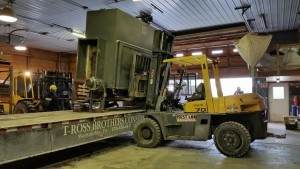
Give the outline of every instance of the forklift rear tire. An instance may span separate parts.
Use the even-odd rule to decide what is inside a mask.
[[[161,143],[162,139],[161,129],[160,128],[158,123],[152,119],[148,118],[145,118],[137,122],[134,128],[134,138],[137,143],[138,146],[140,147],[149,148],[153,148],[157,146]]]
[[[215,145],[220,152],[226,156],[230,157],[237,158],[244,156],[248,151],[250,147],[251,139],[250,135],[247,129],[241,124],[236,122],[231,121],[229,122],[225,122],[221,124],[215,129],[214,134],[214,141]]]
[[[28,112],[27,106],[22,103],[17,103],[17,104],[14,108],[13,114],[23,114]]]

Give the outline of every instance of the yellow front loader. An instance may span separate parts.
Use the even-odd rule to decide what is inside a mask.
[[[27,72],[28,73],[14,73],[13,70],[12,66],[8,64],[1,64],[0,67],[1,71],[0,71],[2,75],[0,75],[1,79],[3,79],[3,80],[0,84],[0,110],[1,114],[16,114],[23,113],[36,112],[37,110],[38,105],[40,105],[39,101],[34,99],[34,91],[32,90],[33,86],[32,79],[31,75]]]

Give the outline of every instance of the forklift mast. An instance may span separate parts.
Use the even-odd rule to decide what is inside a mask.
[[[153,55],[151,59],[149,76],[146,103],[147,108],[154,110],[155,109],[156,110],[160,109],[160,105],[163,99],[163,93],[166,87],[170,74],[170,64],[167,64],[162,61],[173,57],[171,49],[174,37],[165,32],[159,31],[160,30],[155,30],[154,34],[153,45],[152,49]]]

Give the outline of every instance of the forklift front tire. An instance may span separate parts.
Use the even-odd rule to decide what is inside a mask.
[[[241,124],[236,122],[231,121],[229,122],[225,122],[221,124],[215,129],[214,134],[214,141],[215,145],[220,152],[226,156],[231,157],[238,158],[244,156],[248,151],[250,146],[251,140],[250,134],[249,133],[247,129]]]
[[[153,148],[157,146],[161,143],[162,137],[161,130],[158,123],[152,119],[148,118],[145,118],[139,121],[138,121],[134,127],[134,138],[136,142],[139,147],[149,148]]]

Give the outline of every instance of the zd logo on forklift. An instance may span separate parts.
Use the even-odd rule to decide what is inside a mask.
[[[177,122],[195,122],[196,120],[196,115],[190,115],[186,114],[188,115],[184,115],[180,114],[182,115],[176,115],[176,118]]]

